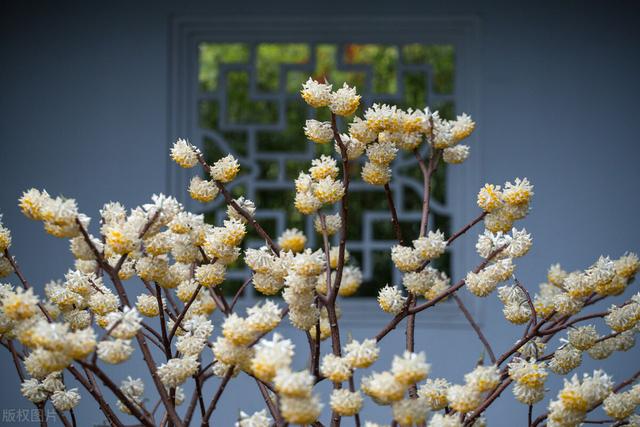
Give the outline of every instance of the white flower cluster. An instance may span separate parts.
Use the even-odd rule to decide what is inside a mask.
[[[336,179],[339,172],[337,165],[336,160],[329,156],[323,155],[320,158],[312,160],[312,165],[307,174],[302,171],[295,181],[296,194],[295,201],[295,206],[297,210],[306,215],[314,214],[324,205],[332,205],[339,201],[345,194],[345,189],[342,181]]]
[[[429,231],[426,237],[422,237],[413,241],[413,247],[396,245],[391,248],[391,257],[393,262],[398,269],[403,272],[411,272],[420,269],[423,263],[437,258],[443,254],[447,245],[444,234],[438,230],[437,232]]]
[[[486,229],[492,232],[496,233],[501,231],[505,233],[511,229],[514,222],[522,219],[528,214],[530,207],[530,202],[533,195],[533,187],[526,178],[522,179],[516,178],[513,184],[510,182],[506,182],[503,189],[500,185],[486,184],[479,192],[477,198],[477,203],[480,208],[487,213],[484,219]]]
[[[426,363],[424,353],[413,353],[407,351],[401,356],[394,356],[391,371],[375,372],[362,379],[362,391],[368,395],[377,403],[383,405],[391,405],[394,419],[402,425],[413,425],[424,421],[427,413],[427,405],[424,399],[413,399],[405,398],[405,394],[409,387],[426,378],[430,370],[430,365]]]
[[[612,392],[613,384],[611,377],[600,370],[595,370],[592,375],[584,374],[581,382],[576,374],[569,380],[564,379],[564,385],[558,394],[557,399],[550,402],[549,406],[548,425],[552,427],[577,426],[581,424],[584,420],[589,409],[601,403]]]
[[[563,270],[559,264],[551,265],[547,275],[548,282],[541,284],[539,290],[534,299],[534,305],[538,314],[542,316],[555,312],[561,315],[573,315],[580,311],[587,300],[593,294],[604,296],[620,295],[626,289],[628,284],[635,276],[640,266],[640,262],[635,254],[629,252],[616,260],[601,256],[593,265],[582,271],[576,271],[569,273]],[[620,317],[633,319],[632,308],[625,308],[627,312]]]
[[[485,394],[491,392],[499,384],[500,378],[500,373],[498,368],[494,365],[485,366],[479,365],[471,372],[465,375],[465,384],[450,385],[447,390],[447,399],[449,406],[453,409],[462,413],[470,412],[476,409],[482,402]]]
[[[254,413],[250,415],[241,410],[240,414],[239,421],[235,423],[235,427],[268,427],[272,425],[272,420],[267,414],[265,409]]]
[[[247,309],[247,317],[241,317],[234,312],[226,318],[222,327],[222,334],[214,343],[212,349],[216,359],[227,367],[235,366],[245,369],[250,369],[254,352],[260,348],[260,343],[254,348],[250,346],[262,335],[274,329],[280,322],[282,314],[278,305],[270,301],[266,301],[263,305],[257,304]]]
[[[44,402],[49,398],[57,411],[69,411],[78,405],[81,398],[77,388],[67,389],[62,381],[62,375],[61,371],[57,371],[48,375],[41,381],[35,378],[28,379],[23,382],[21,386],[21,392],[27,399],[36,404]]]
[[[409,151],[416,150],[425,138],[433,149],[443,150],[442,156],[445,162],[455,164],[464,162],[469,154],[469,147],[458,143],[473,132],[475,124],[468,115],[462,114],[452,121],[441,118],[437,111],[431,112],[427,107],[423,110],[404,110],[384,104],[375,104],[364,112],[364,118],[355,117],[349,125],[349,134],[337,135],[330,122],[321,122],[314,120],[307,120],[304,133],[312,141],[322,144],[330,142],[334,137],[337,141],[336,150],[341,153],[344,148],[349,159],[354,160],[361,156],[365,151],[368,159],[361,171],[362,180],[373,185],[385,185],[391,180],[391,172],[390,163],[395,159],[398,149]],[[301,93],[304,100],[314,108],[318,108],[328,106],[333,114],[345,116],[353,114],[358,107],[360,96],[356,94],[355,89],[345,86],[332,93],[332,85],[315,81],[310,78],[303,86]]]
[[[139,378],[133,378],[129,376],[121,382],[120,389],[132,405],[140,409],[143,407],[143,396],[145,388],[143,381]],[[118,409],[125,414],[131,414],[131,412],[127,406],[120,399],[117,402]]]
[[[543,399],[544,395],[544,387],[548,374],[546,370],[546,364],[543,362],[537,362],[534,357],[528,360],[517,358],[510,362],[508,372],[509,376],[514,382],[513,393],[517,400],[526,405],[532,405]]]
[[[279,334],[275,333],[272,340],[261,339],[255,346],[255,353],[249,362],[251,370],[256,377],[264,381],[273,381],[276,390],[280,397],[280,406],[281,414],[287,422],[298,424],[309,424],[315,421],[319,415],[322,407],[318,396],[311,394],[314,383],[314,377],[306,370],[296,372],[291,370],[291,365],[294,347],[290,340],[282,338]]]

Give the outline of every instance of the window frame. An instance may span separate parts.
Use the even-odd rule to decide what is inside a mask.
[[[179,136],[187,138],[198,126],[198,45],[203,42],[230,43],[336,43],[408,44],[413,43],[454,45],[456,59],[453,95],[456,112],[468,112],[481,124],[479,84],[480,77],[479,50],[480,23],[476,17],[394,17],[390,18],[372,17],[322,19],[302,17],[272,18],[207,17],[175,16],[169,22],[169,96],[167,149]],[[455,231],[477,215],[478,209],[474,201],[480,184],[481,153],[475,149],[482,134],[480,127],[470,139],[472,154],[463,165],[448,168],[447,183],[447,205],[451,213],[451,230]],[[376,303],[369,297],[349,297],[340,302],[344,306],[342,323],[350,326],[383,324],[390,316],[380,310],[371,310],[371,305]],[[474,237],[457,243],[451,265],[452,281],[460,280],[479,259],[474,250]],[[415,323],[449,327],[467,324],[454,304],[446,303],[435,306],[429,316],[417,316]],[[191,173],[167,163],[167,193],[174,195],[190,210],[197,209],[186,193]],[[460,295],[482,324],[482,303],[464,292]],[[255,304],[257,298],[250,296],[239,299],[239,306]],[[378,30],[385,27],[406,29],[402,32]]]

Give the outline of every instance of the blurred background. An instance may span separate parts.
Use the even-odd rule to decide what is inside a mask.
[[[435,177],[432,225],[450,234],[478,214],[474,195],[485,182],[500,184],[525,175],[536,186],[532,212],[521,224],[534,236],[534,248],[517,263],[517,277],[534,293],[550,265],[558,261],[569,271],[588,267],[600,254],[616,257],[640,249],[637,213],[640,176],[636,124],[640,58],[637,2],[475,2],[335,2],[219,2],[162,0],[127,2],[0,1],[0,212],[14,236],[13,251],[35,288],[41,289],[48,280],[61,278],[73,262],[66,242],[51,237],[19,213],[17,200],[26,188],[46,188],[50,194],[76,198],[82,211],[95,219],[102,204],[116,199],[131,208],[148,201],[152,193],[169,193],[214,223],[221,219],[218,205],[194,205],[185,195],[191,171],[182,171],[168,161],[168,148],[177,137],[188,138],[213,161],[229,151],[241,160],[243,173],[233,186],[234,195],[244,194],[259,205],[261,222],[275,235],[291,225],[308,232],[311,247],[318,242],[309,222],[293,210],[292,180],[318,155],[331,153],[332,147],[316,147],[305,139],[302,128],[305,118],[327,119],[302,103],[297,91],[308,76],[357,86],[365,107],[380,101],[418,109],[428,105],[450,119],[465,111],[478,122],[471,143],[471,157],[465,164],[441,169]],[[350,249],[353,261],[362,268],[366,280],[355,297],[343,302],[343,335],[361,338],[374,335],[389,318],[377,310],[374,296],[385,283],[399,283],[399,275],[391,269],[387,250],[393,235],[383,194],[359,182],[354,172]],[[434,376],[460,382],[482,354],[482,346],[452,303],[445,303],[418,319],[417,349],[426,352]],[[420,174],[410,156],[401,156],[394,166],[394,195],[405,235],[415,235],[421,200]],[[498,354],[509,348],[522,331],[504,320],[496,295],[480,301],[462,292]],[[264,407],[256,386],[247,376],[233,380],[214,415],[220,426],[232,425],[240,410],[251,412]],[[477,230],[460,239],[438,266],[456,281],[480,261],[474,250]],[[619,381],[638,369],[638,349],[598,362],[586,356],[578,374],[603,366]],[[491,426],[525,425],[526,409],[507,392],[487,413]],[[7,410],[33,407],[19,395],[17,374],[7,368],[2,375],[0,424],[11,425]],[[385,340],[377,371],[388,368],[392,356],[404,347],[404,333],[401,327]],[[82,426],[102,423],[97,407],[82,391],[84,400],[77,412]],[[135,354],[130,363],[109,371],[117,381],[145,369]],[[391,412],[367,401],[363,419],[387,422]],[[238,266],[224,290],[232,294],[246,273]],[[284,327],[303,353],[307,351],[304,333]],[[250,290],[241,298],[244,307],[261,298]],[[554,398],[558,378],[549,380]],[[130,282],[132,294],[144,288]],[[534,413],[541,413],[546,405],[538,403]],[[211,395],[217,379],[206,388]],[[260,244],[253,235],[248,245]],[[9,367],[7,353],[0,359]],[[637,292],[637,283],[627,293]]]

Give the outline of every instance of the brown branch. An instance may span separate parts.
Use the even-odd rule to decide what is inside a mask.
[[[472,426],[474,422],[500,395],[511,383],[512,381],[509,377],[499,385],[485,400],[482,404],[465,419],[465,426]]]
[[[421,220],[419,237],[422,237],[427,233],[430,207],[431,179],[433,174],[437,168],[441,152],[441,150],[432,151],[429,160],[429,164],[427,168],[417,148],[414,153],[423,176],[423,204]]]
[[[487,214],[486,212],[483,212],[471,221],[462,227],[449,238],[446,243],[448,247],[457,239],[463,235],[469,230],[483,219]],[[423,271],[430,262],[430,260],[426,260],[419,268],[417,271]]]
[[[190,426],[192,418],[194,414],[196,406],[197,406],[200,399],[197,393],[193,393],[188,407],[184,418],[184,425],[186,426]],[[161,402],[162,401],[157,401],[155,409],[154,407],[154,412]],[[204,379],[201,381],[204,382]]]
[[[536,324],[526,336],[519,340],[509,349],[499,357],[496,362],[497,366],[501,365],[506,359],[518,351],[522,346],[535,337],[538,336],[538,332],[541,327],[555,315],[555,311],[553,311],[546,316],[546,317]]]
[[[488,340],[487,340],[480,327],[464,304],[460,297],[454,293],[453,298],[464,315],[476,333],[478,337],[484,346],[493,364],[497,363],[496,362],[496,358],[491,346]]]
[[[335,280],[331,287],[327,288],[327,302],[326,306],[330,324],[333,355],[341,356],[341,349],[340,332],[335,308],[335,304],[341,284],[345,262],[346,243],[348,231],[348,200],[350,179],[349,172],[349,161],[347,149],[343,142],[336,123],[336,116],[332,111],[331,116],[331,126],[335,140],[339,147],[342,161],[342,166],[344,193],[341,199],[341,207],[340,211],[341,221],[340,239],[338,253],[338,259]],[[334,411],[332,411],[331,422],[332,427],[339,427],[341,416]],[[342,384],[334,383],[334,389],[340,388]]]
[[[96,260],[100,267],[104,270],[108,272],[113,270],[111,266],[106,261],[103,256],[94,244],[90,237],[90,236],[78,217],[76,217],[75,221],[85,241],[93,253]]]
[[[14,271],[14,272],[19,279],[24,289],[27,290],[31,288],[31,287],[18,265],[17,262],[10,253],[8,248],[4,249],[4,254],[7,260],[8,260]],[[49,323],[51,323],[53,319],[52,318],[42,303],[38,301],[37,305],[46,318]]]
[[[433,306],[457,291],[465,284],[465,280],[462,279],[458,282],[439,294],[431,300],[411,308],[409,308],[407,303],[402,311],[395,316],[375,337],[376,341],[379,342],[389,333],[408,315],[417,313]],[[476,273],[483,269],[495,256],[506,247],[503,246],[493,251],[482,263],[478,265],[474,271]]]
[[[622,331],[620,332],[614,332],[608,335],[599,338],[594,342],[597,343],[598,343],[615,337],[623,333]]]
[[[72,423],[70,423],[63,413],[63,412],[59,410],[54,407],[54,409],[58,417],[61,421],[65,427],[76,427],[76,422],[74,413],[72,408],[69,412],[72,418]]]
[[[157,374],[157,367],[152,355],[146,343],[145,337],[141,334],[137,334],[136,337],[143,355],[143,358],[147,366],[160,397],[165,407],[169,420],[173,423],[175,427],[181,427],[182,424],[175,410],[175,407],[167,393],[166,389]]]
[[[339,289],[341,284],[345,260],[346,243],[348,230],[348,199],[350,179],[349,172],[349,161],[346,147],[343,142],[337,127],[336,118],[335,114],[331,112],[331,125],[334,137],[340,149],[342,161],[344,193],[341,200],[341,211],[340,209],[341,223],[340,238],[338,256],[338,261],[335,280],[331,289],[328,289],[328,300],[334,305],[337,298]]]
[[[69,411],[71,419],[72,419],[72,425],[73,427],[77,427],[77,424],[74,411],[72,410],[74,409],[70,409]],[[60,418],[62,420],[66,427],[70,427],[68,422],[61,412],[56,409]]]
[[[164,314],[164,305],[162,301],[161,288],[156,282],[155,287],[155,293],[159,310],[160,328],[161,326],[162,341],[164,348],[165,355],[167,360],[171,359],[171,347],[170,340],[167,334],[167,330],[166,325]]]
[[[312,360],[311,366],[312,372],[317,381],[320,376],[319,366],[320,358],[320,345],[321,335],[320,320],[318,319],[315,326],[315,335],[314,344],[311,361]]]
[[[639,378],[640,378],[640,370],[634,373],[631,377],[615,386],[614,385],[613,392],[615,393],[619,392],[622,389],[633,383]]]
[[[201,425],[203,427],[207,425],[210,418],[213,412],[216,408],[217,404],[233,374],[235,366],[230,366],[227,371],[220,384],[207,409]]]
[[[486,217],[487,213],[483,211],[475,218],[470,222],[464,226],[462,228],[452,235],[451,235],[447,241],[447,245],[449,245],[459,237],[467,232],[468,230],[481,221]]]
[[[350,393],[351,392],[355,392],[355,387],[353,375],[348,379]],[[355,426],[357,427],[361,427],[361,423],[360,416],[359,412],[354,415]]]
[[[199,376],[198,375],[194,375],[193,377],[195,382],[196,387],[196,391],[198,398],[198,405],[200,409],[201,417],[204,418],[206,414],[206,410],[204,402],[203,397],[202,389]]]
[[[169,316],[174,320],[175,320],[179,312],[178,307],[171,293],[168,289],[164,289],[165,298],[166,298],[169,303],[169,304],[166,311]],[[173,309],[173,313],[169,310],[169,305]]]
[[[148,331],[148,332],[152,334],[150,335],[145,334],[145,336],[156,344],[162,351],[162,345],[160,342],[162,339],[160,335],[160,334],[144,322],[140,322],[141,326]]]
[[[532,313],[532,317],[527,327],[527,331],[532,325],[538,324],[537,313],[531,297],[529,293],[526,288],[522,285],[516,277],[514,277],[515,283],[518,288],[524,293],[531,312]]]
[[[529,293],[525,287],[520,283],[518,279],[514,277],[515,283],[518,288],[522,290],[525,295],[528,304],[530,308],[532,313],[533,323],[536,324],[538,323],[537,317],[537,313],[531,297]]]
[[[405,334],[406,350],[412,353],[415,351],[415,313],[408,315]],[[413,309],[416,305],[416,298],[414,294],[410,294],[407,301],[409,310]],[[417,398],[417,386],[413,383],[409,388],[409,394],[412,399]]]
[[[37,406],[39,413],[39,419],[41,427],[47,427],[47,423],[44,409],[46,404],[46,402],[42,402],[35,405]]]
[[[212,180],[224,198],[227,205],[231,206],[250,224],[251,224],[258,234],[263,238],[274,253],[279,255],[280,249],[279,247],[257,221],[254,216],[243,208],[239,206],[222,182],[216,180]],[[207,163],[202,154],[199,150],[194,149],[199,162],[206,172],[210,174],[211,168]]]
[[[252,275],[243,283],[234,296],[230,305],[229,308],[230,311],[234,311],[233,310],[237,302],[245,289],[248,285],[253,279]]]
[[[331,292],[331,277],[330,254],[330,247],[326,225],[326,219],[324,214],[319,213],[319,217],[322,229],[323,245],[325,255],[326,269],[326,290],[328,296]]]
[[[337,315],[335,307],[330,305],[331,306],[327,306],[328,317],[330,325],[331,331],[332,350],[334,355],[341,356],[341,343]]]
[[[155,295],[156,293],[155,286],[153,287],[145,280],[141,278],[140,279],[147,290],[148,290],[151,295]],[[164,310],[164,312],[170,319],[175,320],[176,316],[171,312],[166,304],[162,305],[160,310]],[[170,294],[165,293],[165,296],[170,295]],[[161,292],[163,288],[161,286]]]
[[[375,336],[376,342],[380,342],[386,335],[396,328],[397,325],[407,316],[409,307],[406,303],[402,311],[396,315],[395,314],[394,318]]]
[[[25,376],[22,370],[20,363],[21,358],[19,356],[11,340],[7,340],[7,344],[3,343],[1,344],[6,347],[10,352],[18,375],[21,383],[25,381]]]
[[[567,327],[579,322],[596,318],[600,318],[606,316],[609,312],[598,312],[576,318],[570,321],[555,327],[550,328],[539,331],[539,335],[546,335],[555,333],[567,328]]]
[[[81,365],[95,374],[112,393],[124,404],[134,417],[138,419],[143,424],[149,427],[153,427],[153,420],[151,419],[140,411],[141,408],[133,403],[131,401],[109,377],[97,366],[78,359],[78,361]]]
[[[177,330],[188,311],[188,310],[195,300],[199,292],[202,287],[202,284],[198,283],[195,291],[176,320],[169,334],[168,339],[170,343],[175,334]]]
[[[231,314],[231,309],[219,287],[215,286],[216,287],[209,287],[208,289],[211,295],[216,301],[219,306],[225,315],[228,316]]]
[[[440,152],[431,150],[429,158],[429,165],[427,169],[417,149],[414,153],[423,176],[423,207],[420,227],[419,238],[424,237],[427,231],[430,212],[431,186],[431,179],[433,174],[437,168]],[[409,313],[406,328],[406,349],[411,352],[414,352],[415,330],[415,313],[411,312],[417,304],[415,295],[410,295],[407,302]],[[417,398],[417,385],[413,383],[409,389],[409,396],[414,399]],[[391,217],[395,216],[395,223],[398,224],[397,217],[395,214],[395,208],[390,202]],[[399,231],[399,225],[397,225],[397,230],[399,243],[402,245],[402,237]]]
[[[283,426],[283,420],[279,411],[276,404],[272,400],[269,395],[268,391],[267,391],[265,383],[256,378],[254,378],[261,394],[267,406],[267,407],[273,418],[277,427]]]
[[[404,243],[402,235],[402,231],[399,222],[392,194],[391,189],[388,183],[384,185],[385,192],[391,215],[391,219],[397,239],[400,245],[404,246]]]
[[[106,401],[103,396],[98,385],[95,380],[92,373],[87,368],[83,366],[83,369],[86,375],[86,379],[82,375],[74,366],[69,366],[67,369],[95,399],[98,403],[102,412],[113,425],[119,427],[124,427],[124,426],[110,406]]]
[[[465,283],[465,279],[461,279],[457,284],[451,287],[434,298],[434,299],[417,306],[413,309],[408,312],[412,313],[416,313],[428,308],[434,305],[451,294],[452,294],[462,287]],[[473,270],[474,273],[478,273],[488,265],[491,261],[496,256],[505,249],[506,246],[501,246],[495,250]]]

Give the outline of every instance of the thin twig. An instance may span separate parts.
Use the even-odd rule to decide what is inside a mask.
[[[20,358],[11,340],[7,340],[7,342],[6,346],[10,351],[11,352],[13,361],[21,383],[25,381],[25,376],[22,370],[22,367],[20,363]]]
[[[45,412],[44,408],[46,404],[46,402],[47,401],[36,404],[39,412],[39,419],[41,427],[47,427],[48,424],[47,424]]]
[[[186,315],[190,307],[196,299],[199,292],[202,286],[199,282],[193,294],[176,320],[169,334],[168,339],[170,343],[182,321]]]
[[[532,314],[532,317],[531,324],[538,324],[537,313],[531,297],[529,293],[526,288],[522,285],[516,277],[514,277],[515,283],[518,288],[522,290],[525,295]]]
[[[509,378],[501,383],[485,400],[484,402],[465,419],[465,426],[471,426],[474,422],[500,395],[511,383],[513,379]]]
[[[213,179],[213,181],[225,200],[226,204],[232,206],[248,223],[252,225],[258,234],[265,240],[267,244],[275,254],[279,254],[280,250],[279,246],[277,245],[256,220],[254,216],[241,207],[233,198],[222,182]],[[195,150],[199,162],[207,173],[210,173],[211,167],[206,162],[203,155],[199,150]]]
[[[83,369],[86,374],[86,379],[82,375],[74,366],[69,366],[67,369],[85,389],[89,392],[98,403],[100,408],[111,424],[117,427],[124,427],[124,426],[104,398],[97,383],[93,377],[91,372],[87,368],[83,366]]]
[[[7,259],[12,267],[14,272],[19,279],[24,289],[27,290],[31,288],[29,283],[19,267],[16,260],[14,258],[10,253],[8,247],[4,251],[5,258]],[[46,318],[49,323],[51,323],[53,319],[48,312],[45,307],[41,302],[38,302],[37,305]]]
[[[153,422],[145,415],[140,410],[141,408],[133,403],[131,401],[109,377],[97,366],[81,360],[77,362],[95,374],[112,393],[124,404],[134,417],[135,417],[146,426],[153,427]]]
[[[518,351],[522,346],[535,337],[538,336],[538,332],[543,325],[548,321],[556,314],[554,310],[543,319],[536,324],[525,337],[519,340],[509,349],[504,353],[497,359],[496,364],[499,366],[505,361],[512,355]]]
[[[453,298],[464,315],[476,333],[478,337],[484,346],[493,364],[497,363],[496,362],[496,358],[491,346],[488,340],[487,340],[480,327],[464,304],[460,297],[454,293]]]
[[[167,360],[171,359],[171,347],[170,340],[167,334],[166,322],[165,321],[163,303],[161,293],[161,288],[156,282],[155,287],[155,293],[159,310],[160,327],[161,327],[162,342],[164,347],[165,357],[166,355]]]
[[[228,316],[231,314],[231,310],[230,306],[227,302],[225,297],[221,291],[219,287],[215,286],[216,287],[209,287],[209,290],[213,297],[218,300],[221,305],[220,306],[225,315]]]
[[[77,424],[75,416],[73,409],[70,409],[69,411],[72,422],[72,426],[75,427],[77,427]],[[66,421],[66,419],[64,420]],[[66,424],[66,422],[64,423]]]
[[[147,345],[145,337],[141,334],[137,334],[136,337],[137,340],[143,355],[143,358],[147,366],[160,397],[165,407],[169,420],[173,423],[175,427],[181,427],[182,424],[177,414],[174,406],[169,396],[164,385],[158,376],[157,371],[157,366]]]
[[[461,279],[459,282],[445,290],[429,301],[411,308],[407,306],[399,313],[377,334],[375,338],[377,342],[381,341],[384,337],[394,329],[407,315],[420,312],[435,305],[442,300],[459,290],[465,284],[465,280]],[[504,246],[497,249],[491,254],[480,264],[476,268],[473,272],[477,272],[483,269],[498,253],[504,249]]]
[[[231,303],[229,307],[230,311],[234,311],[233,310],[240,297],[245,289],[248,285],[253,279],[252,275],[243,283],[234,296]]]
[[[339,289],[341,284],[345,260],[346,243],[348,230],[348,200],[350,179],[349,174],[349,162],[347,149],[342,139],[337,127],[336,118],[335,114],[331,113],[331,125],[335,140],[340,150],[342,161],[344,194],[341,199],[341,205],[340,214],[341,220],[340,239],[338,251],[338,261],[336,271],[335,279],[332,287],[327,290],[328,294],[328,300],[334,305],[337,298]]]
[[[351,392],[355,392],[355,387],[353,375],[348,379],[350,393]],[[356,413],[354,416],[355,426],[357,427],[361,427],[360,413]]]
[[[202,389],[199,376],[195,375],[193,376],[196,387],[196,391],[198,398],[198,403],[200,410],[202,419],[203,418],[204,418],[206,414],[206,410],[204,402],[203,397]]]
[[[427,167],[418,150],[416,149],[414,153],[423,176],[423,206],[420,227],[419,237],[423,237],[428,229],[428,225],[430,206],[431,178],[437,167],[440,158],[441,150],[432,151],[429,161],[429,166]]]
[[[449,245],[459,237],[468,231],[468,230],[481,221],[486,217],[487,213],[487,212],[483,211],[475,218],[470,222],[464,226],[459,230],[455,233],[451,235],[447,241],[447,245]]]
[[[539,332],[540,335],[546,335],[555,333],[567,328],[567,327],[579,322],[596,318],[600,318],[605,316],[609,313],[606,311],[604,312],[600,312],[594,313],[576,318],[568,322],[555,327],[550,328],[541,330]]]
[[[284,423],[277,407],[273,402],[263,382],[256,378],[255,379],[256,383],[263,398],[275,422],[276,426],[280,426]]]
[[[235,366],[230,366],[227,371],[220,384],[207,409],[201,425],[206,426],[213,412],[216,408],[218,402],[233,374]]]
[[[398,217],[393,198],[393,193],[392,195],[391,189],[388,183],[384,185],[385,192],[391,215],[391,220],[395,231],[396,237],[400,245],[404,245],[403,237],[402,236],[402,231],[399,222]]]

